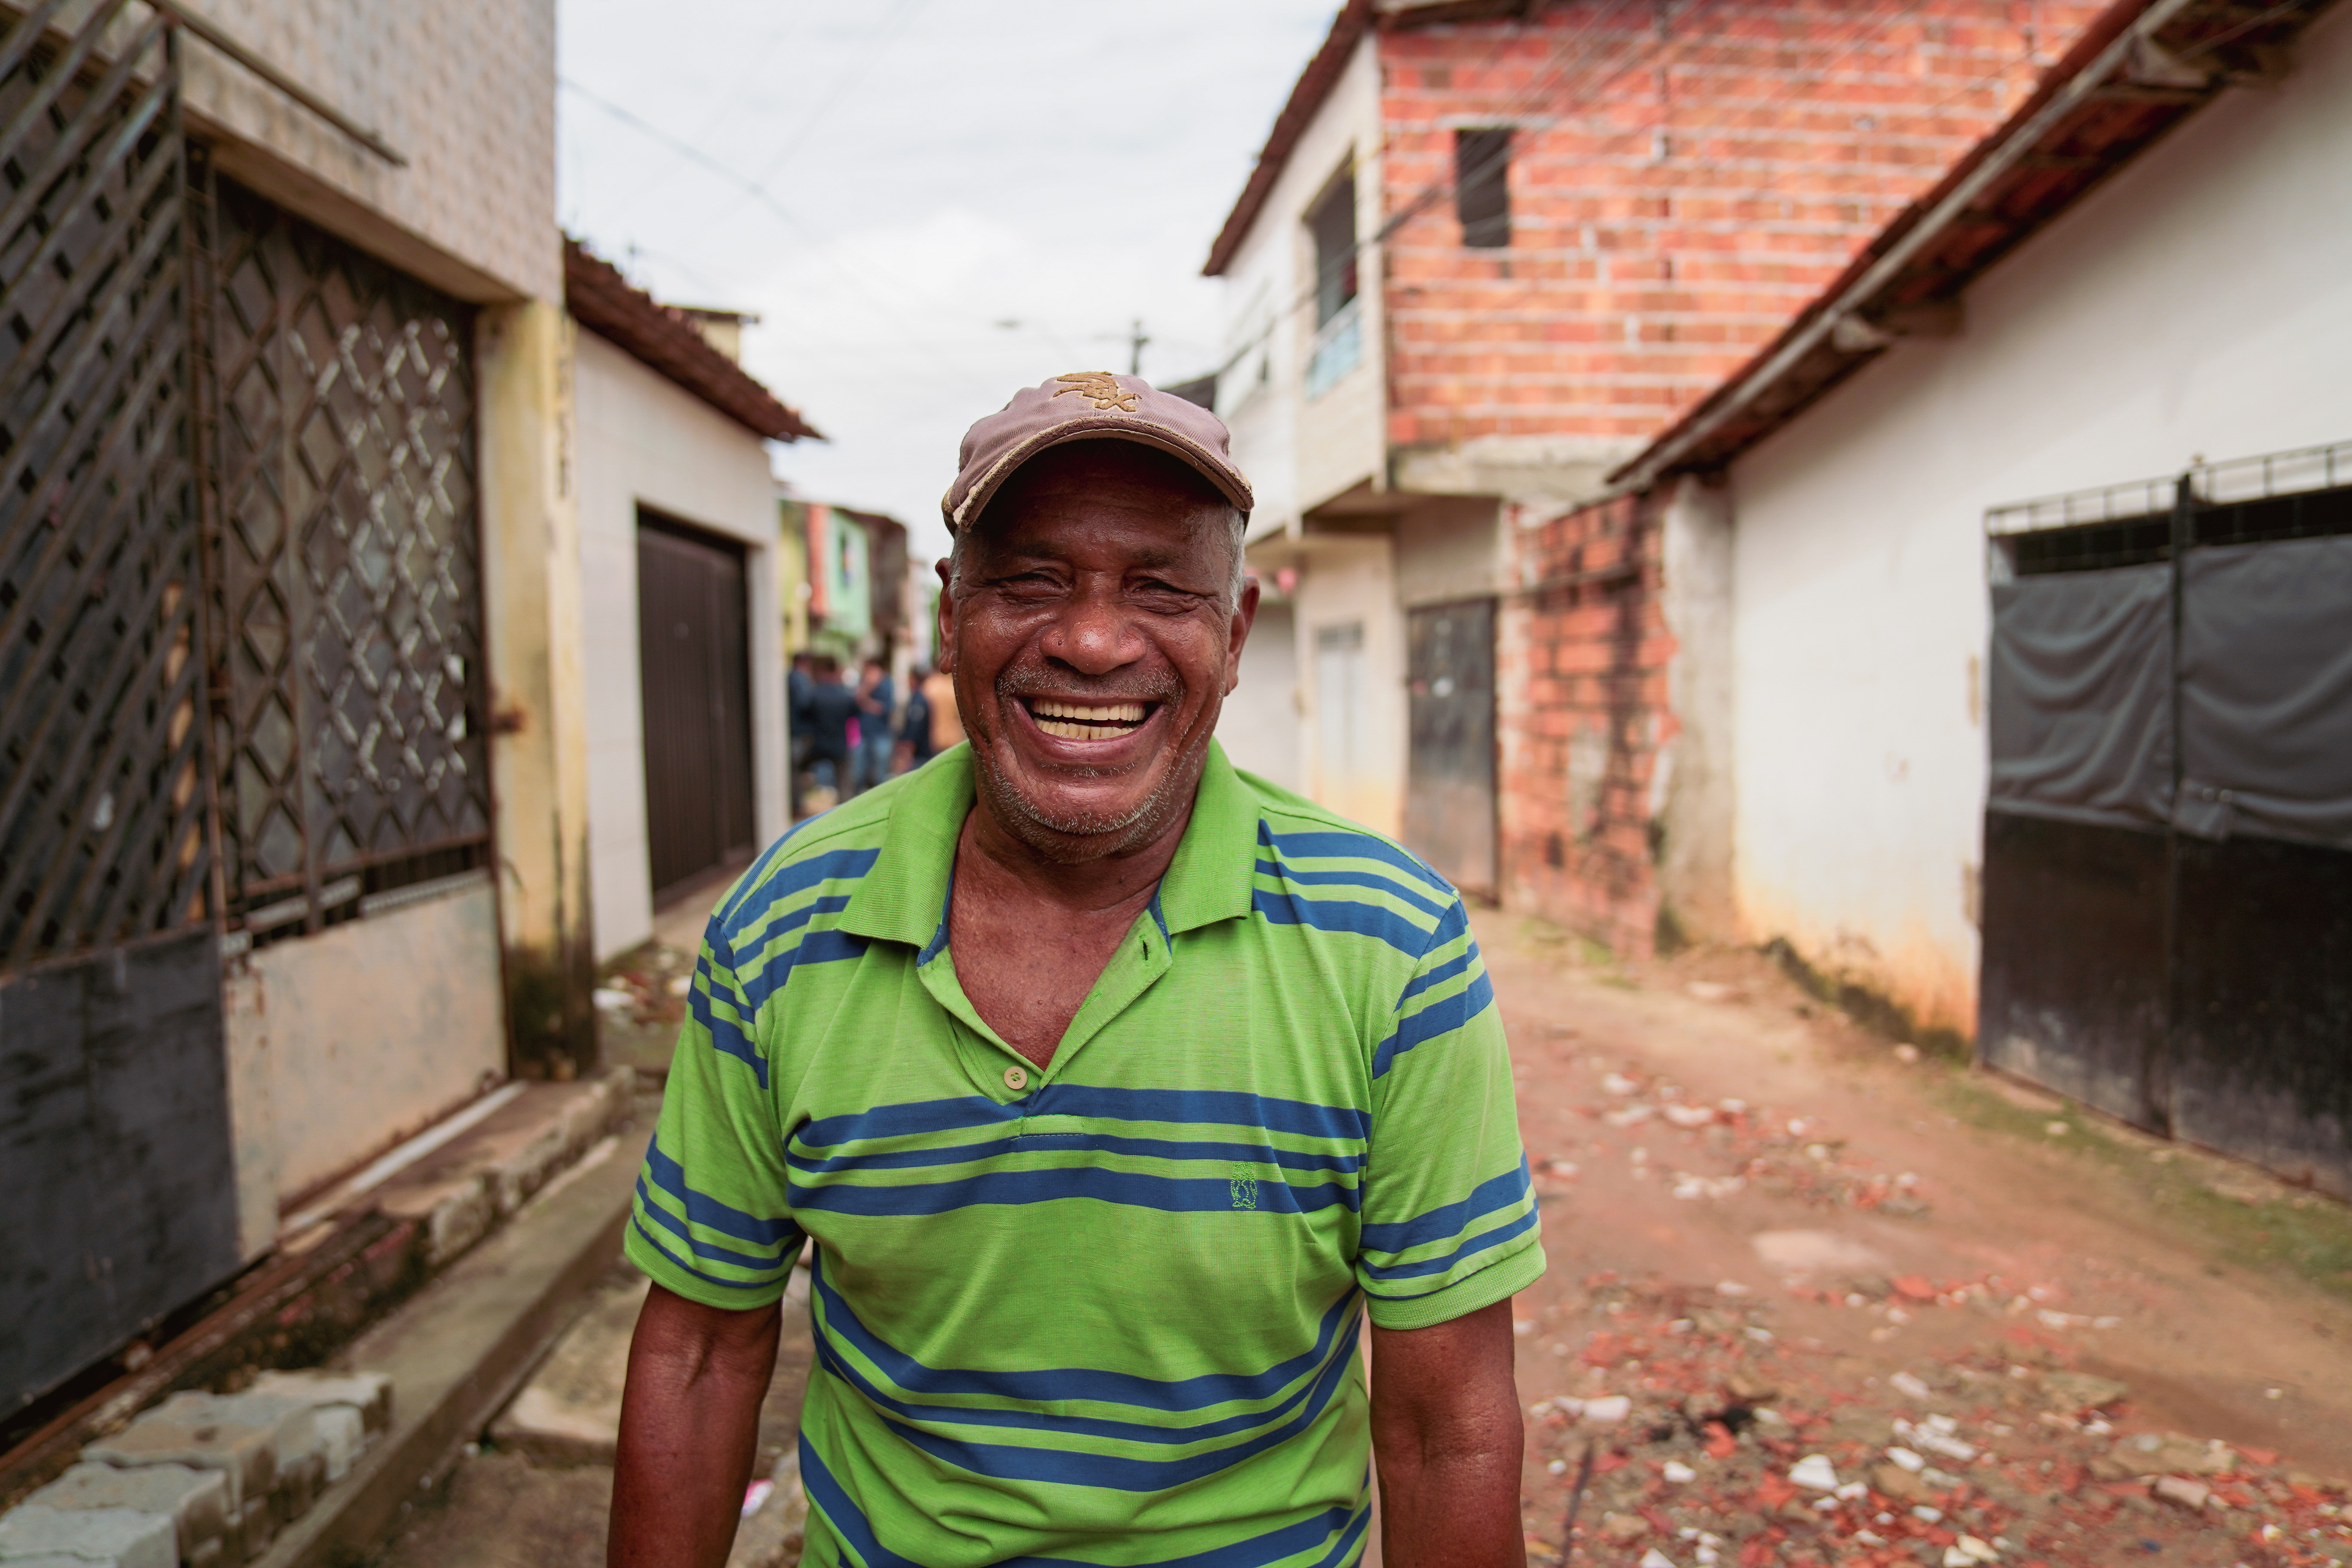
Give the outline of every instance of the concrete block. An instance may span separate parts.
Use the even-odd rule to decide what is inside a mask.
[[[276,1474],[269,1492],[288,1492],[300,1499],[294,1511],[299,1513],[323,1483],[323,1464],[312,1405],[299,1399],[259,1394],[223,1395],[190,1392],[174,1394],[153,1412],[161,1418],[184,1422],[208,1421],[265,1428],[271,1431]]]
[[[0,1517],[0,1563],[15,1565],[28,1560],[63,1560],[83,1568],[94,1563],[114,1568],[178,1568],[175,1525],[170,1515],[123,1509],[65,1510],[27,1503]]]
[[[84,1460],[127,1468],[173,1464],[218,1473],[224,1477],[228,1514],[235,1516],[251,1501],[261,1504],[268,1498],[277,1479],[275,1428],[202,1417],[188,1422],[166,1415],[161,1408],[145,1414],[121,1432],[84,1448]]]
[[[365,1430],[361,1411],[347,1405],[331,1405],[319,1409],[314,1415],[321,1442],[321,1455],[328,1484],[341,1479],[373,1436]]]
[[[560,1113],[549,1126],[499,1161],[491,1173],[499,1215],[510,1216],[562,1165],[566,1154],[564,1119]]]
[[[358,1413],[366,1433],[382,1432],[389,1424],[392,1412],[391,1379],[378,1373],[341,1373],[324,1371],[275,1371],[260,1374],[247,1390],[248,1394],[272,1395],[300,1401],[317,1409],[346,1405]]]
[[[224,1536],[224,1561],[231,1564],[243,1563],[261,1556],[276,1539],[283,1521],[267,1499],[257,1499],[242,1512],[232,1515]]]
[[[228,1510],[226,1482],[223,1473],[166,1464],[125,1470],[103,1464],[82,1463],[70,1468],[60,1479],[30,1494],[25,1501],[62,1510],[128,1509],[142,1512],[169,1515],[174,1521],[179,1554],[184,1563],[195,1563],[208,1544],[216,1550],[226,1530]]]

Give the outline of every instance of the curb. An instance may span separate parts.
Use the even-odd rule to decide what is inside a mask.
[[[617,1258],[638,1166],[616,1135],[607,1138],[526,1205],[513,1219],[452,1265],[396,1314],[355,1342],[338,1362],[391,1376],[393,1386],[393,1423],[345,1475],[285,1531],[251,1568],[329,1568],[377,1552],[397,1521],[400,1508],[454,1463],[462,1446],[483,1428],[525,1379],[567,1323],[583,1293]]]

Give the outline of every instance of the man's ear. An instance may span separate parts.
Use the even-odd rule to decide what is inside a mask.
[[[939,672],[952,674],[954,668],[955,639],[953,634],[953,582],[950,557],[938,559],[935,568],[942,587],[936,605],[934,646],[936,655],[934,667]]]
[[[1229,628],[1229,666],[1223,692],[1229,696],[1238,686],[1240,658],[1260,602],[1261,587],[1255,575],[1252,574],[1244,576],[1241,595]]]

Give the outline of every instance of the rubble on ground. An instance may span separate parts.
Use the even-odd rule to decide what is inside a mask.
[[[1949,1288],[1893,1281],[1892,1294],[1921,1304],[2030,1303],[1983,1345],[1927,1359],[1883,1379],[1811,1339],[1790,1340],[1774,1327],[1775,1301],[1752,1289],[1625,1281],[1605,1273],[1584,1281],[1581,1309],[1526,1328],[1535,1368],[1558,1364],[1576,1391],[1537,1400],[1528,1410],[1529,1460],[1554,1482],[1527,1518],[1531,1563],[1559,1563],[1566,1492],[1590,1447],[1591,1480],[1578,1509],[1575,1561],[1596,1565],[1669,1563],[1675,1568],[1829,1568],[2103,1565],[2140,1559],[2224,1568],[2311,1568],[2352,1563],[2352,1504],[2345,1484],[2282,1468],[2277,1455],[2179,1435],[2115,1431],[2131,1410],[2126,1385],[2074,1369],[2071,1344],[2034,1318],[2031,1296],[1979,1282]]]

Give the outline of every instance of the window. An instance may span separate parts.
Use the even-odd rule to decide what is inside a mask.
[[[1508,127],[1455,131],[1455,205],[1465,247],[1497,248],[1509,247],[1511,233],[1508,184],[1511,131]]]
[[[1308,214],[1307,223],[1313,241],[1316,269],[1316,323],[1319,330],[1357,298],[1359,287],[1355,184],[1352,168],[1342,171]]]
[[[1309,212],[1307,222],[1313,243],[1316,268],[1316,333],[1305,380],[1305,396],[1314,400],[1361,362],[1361,335],[1357,300],[1360,279],[1354,171],[1350,168],[1342,170]]]

